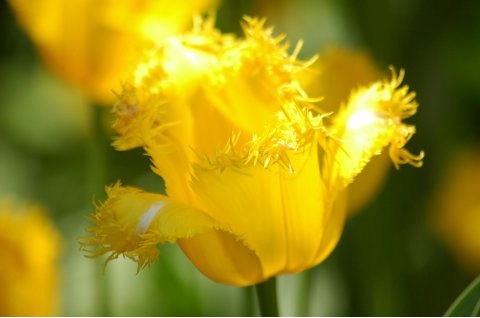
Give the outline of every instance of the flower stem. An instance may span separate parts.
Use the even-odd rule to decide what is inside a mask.
[[[242,306],[243,310],[240,315],[246,317],[251,317],[255,316],[256,312],[256,305],[255,287],[253,286],[249,286],[242,288],[243,290],[244,302],[244,306]]]
[[[108,140],[104,132],[102,117],[104,107],[97,105],[92,105],[92,121],[91,130],[87,140],[86,151],[87,158],[86,159],[87,171],[86,175],[87,195],[87,199],[90,206],[93,198],[101,197],[103,194],[105,184],[107,165],[106,150],[109,146]]]
[[[104,107],[100,105],[92,105],[91,110],[91,125],[89,134],[86,141],[86,174],[85,172],[87,204],[90,209],[92,206],[92,200],[102,198],[107,174],[107,150],[109,146],[108,138],[106,137],[103,122]],[[99,268],[96,274],[96,278],[98,291],[98,298],[97,296],[99,316],[111,316],[110,299],[110,293],[108,287],[108,278],[103,271],[103,265],[98,262]]]
[[[312,281],[314,274],[315,276],[314,269],[310,269],[302,273],[300,277],[301,277],[301,287],[299,302],[299,311],[300,309],[299,316],[300,316],[304,317],[309,316],[310,304],[310,300],[309,296],[312,292]]]
[[[256,285],[256,292],[261,316],[266,317],[278,317],[279,315],[277,301],[276,282],[276,278],[274,277],[262,283]]]

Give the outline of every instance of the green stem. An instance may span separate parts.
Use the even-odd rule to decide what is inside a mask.
[[[251,317],[255,315],[256,306],[255,295],[255,288],[252,286],[248,286],[243,288],[244,304],[244,306],[242,306],[243,310],[240,315],[246,317]]]
[[[274,277],[262,283],[256,285],[256,292],[261,316],[266,317],[278,317],[279,315],[277,301],[276,282],[276,278]]]
[[[87,150],[86,166],[87,171],[86,175],[87,195],[88,204],[91,204],[93,198],[97,198],[103,194],[105,184],[107,165],[106,151],[109,144],[106,136],[105,136],[102,117],[104,110],[102,106],[92,105],[92,116],[91,131],[87,141]]]
[[[103,124],[103,119],[104,107],[99,105],[92,105],[91,112],[91,129],[86,141],[86,156],[85,160],[86,166],[85,180],[86,184],[86,200],[90,211],[93,207],[93,199],[98,200],[104,196],[104,188],[106,180],[107,164],[107,148],[109,145],[105,132]],[[103,271],[103,264],[99,262],[99,269],[96,275],[98,294],[98,307],[100,316],[111,316],[109,287],[107,277]]]
[[[315,268],[302,272],[301,277],[301,291],[299,303],[299,316],[300,316],[304,317],[309,316],[310,304],[310,296],[312,292],[312,281],[313,277],[315,274]]]

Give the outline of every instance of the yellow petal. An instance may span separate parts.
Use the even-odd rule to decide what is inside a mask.
[[[348,103],[334,119],[334,125],[338,130],[338,140],[332,140],[330,151],[334,154],[334,165],[329,173],[333,181],[339,179],[344,186],[350,184],[353,180],[362,170],[372,157],[380,154],[385,147],[389,146],[389,155],[397,168],[402,164],[407,163],[417,167],[422,166],[423,152],[416,156],[412,154],[403,148],[415,132],[415,126],[404,124],[401,120],[415,114],[418,105],[414,99],[415,93],[409,92],[407,86],[400,86],[403,76],[403,71],[397,76],[393,70],[392,81],[377,82],[367,87],[361,88],[351,96]]]
[[[135,188],[123,187],[119,183],[107,189],[108,198],[89,219],[95,224],[86,230],[92,235],[82,238],[80,243],[83,249],[88,252],[88,256],[95,257],[109,252],[107,262],[118,257],[119,255],[123,255],[137,262],[139,270],[145,266],[149,265],[159,256],[159,251],[156,245],[162,243],[172,243],[181,238],[189,238],[199,234],[218,229],[220,225],[199,210],[186,205],[174,202],[163,195],[144,192]]]
[[[319,262],[318,254],[327,255],[336,244],[343,225],[344,213],[343,209],[331,210],[335,194],[330,195],[325,188],[319,172],[316,147],[312,146],[311,150],[301,154],[291,154],[290,160],[296,172],[292,172],[279,165],[274,165],[267,169],[257,165],[251,165],[240,170],[228,168],[221,172],[217,170],[207,170],[199,168],[195,171],[195,177],[193,187],[198,197],[198,204],[214,218],[226,226],[258,256],[262,265],[264,278],[283,273],[297,272],[310,268]],[[252,280],[251,284],[259,282]]]
[[[335,192],[332,193],[333,197],[330,203],[332,205],[328,213],[326,213],[324,222],[325,226],[323,235],[319,244],[317,250],[313,263],[318,264],[328,257],[335,247],[342,233],[347,209],[348,196],[346,191],[341,191],[335,195]]]
[[[273,120],[286,102],[304,98],[297,82],[298,73],[302,71],[306,64],[296,59],[296,53],[291,55],[288,52],[288,45],[283,42],[285,35],[273,36],[273,28],[265,27],[265,19],[245,17],[242,25],[245,37],[234,46],[229,47],[222,56],[224,85],[215,90],[210,91],[210,97],[216,106],[229,120],[237,125],[242,130],[250,134],[257,133],[264,129],[265,124]]]
[[[217,282],[230,285],[241,286],[246,286],[263,281],[265,277],[259,258],[253,250],[246,246],[242,239],[238,236],[226,231],[219,230],[206,232],[195,236],[190,239],[180,239],[178,242],[184,252],[196,267],[200,271],[209,278]]]

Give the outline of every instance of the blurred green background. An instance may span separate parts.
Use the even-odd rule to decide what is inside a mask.
[[[435,214],[432,206],[447,168],[458,151],[480,143],[480,1],[418,0],[294,0],[261,1],[223,0],[217,18],[221,31],[239,32],[239,21],[244,14],[265,16],[278,33],[286,33],[291,44],[302,38],[306,42],[300,56],[307,58],[333,44],[366,51],[383,70],[392,65],[406,70],[405,82],[416,92],[420,107],[418,113],[407,122],[417,125],[417,133],[410,142],[409,148],[415,153],[422,149],[427,153],[423,168],[402,167],[400,171],[391,168],[385,185],[372,202],[348,221],[339,245],[325,263],[303,274],[280,277],[279,289],[281,315],[378,316],[441,316],[454,299],[478,273],[461,265],[435,235],[430,223]],[[104,193],[98,179],[110,185],[120,178],[124,184],[140,186],[147,190],[163,191],[162,181],[148,169],[150,163],[140,150],[117,153],[110,147],[111,131],[101,131],[104,139],[92,141],[95,128],[102,124],[92,122],[93,112],[109,113],[106,108],[91,108],[86,97],[51,74],[44,68],[30,40],[18,26],[6,0],[0,0],[0,175],[0,196],[40,203],[45,206],[64,237],[61,262],[61,315],[72,316],[111,315],[232,316],[257,314],[253,288],[234,288],[213,283],[198,273],[176,246],[164,246],[160,259],[151,268],[136,275],[136,264],[122,259],[110,263],[104,275],[102,260],[87,260],[78,249],[77,238],[82,235],[87,224],[84,216],[93,211],[92,199],[102,200]],[[96,157],[105,155],[107,166],[98,166]]]

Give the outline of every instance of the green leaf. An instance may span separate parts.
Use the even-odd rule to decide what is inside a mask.
[[[450,307],[447,311],[444,316],[448,317],[463,316],[461,317],[474,316],[480,316],[480,275],[462,292]]]

